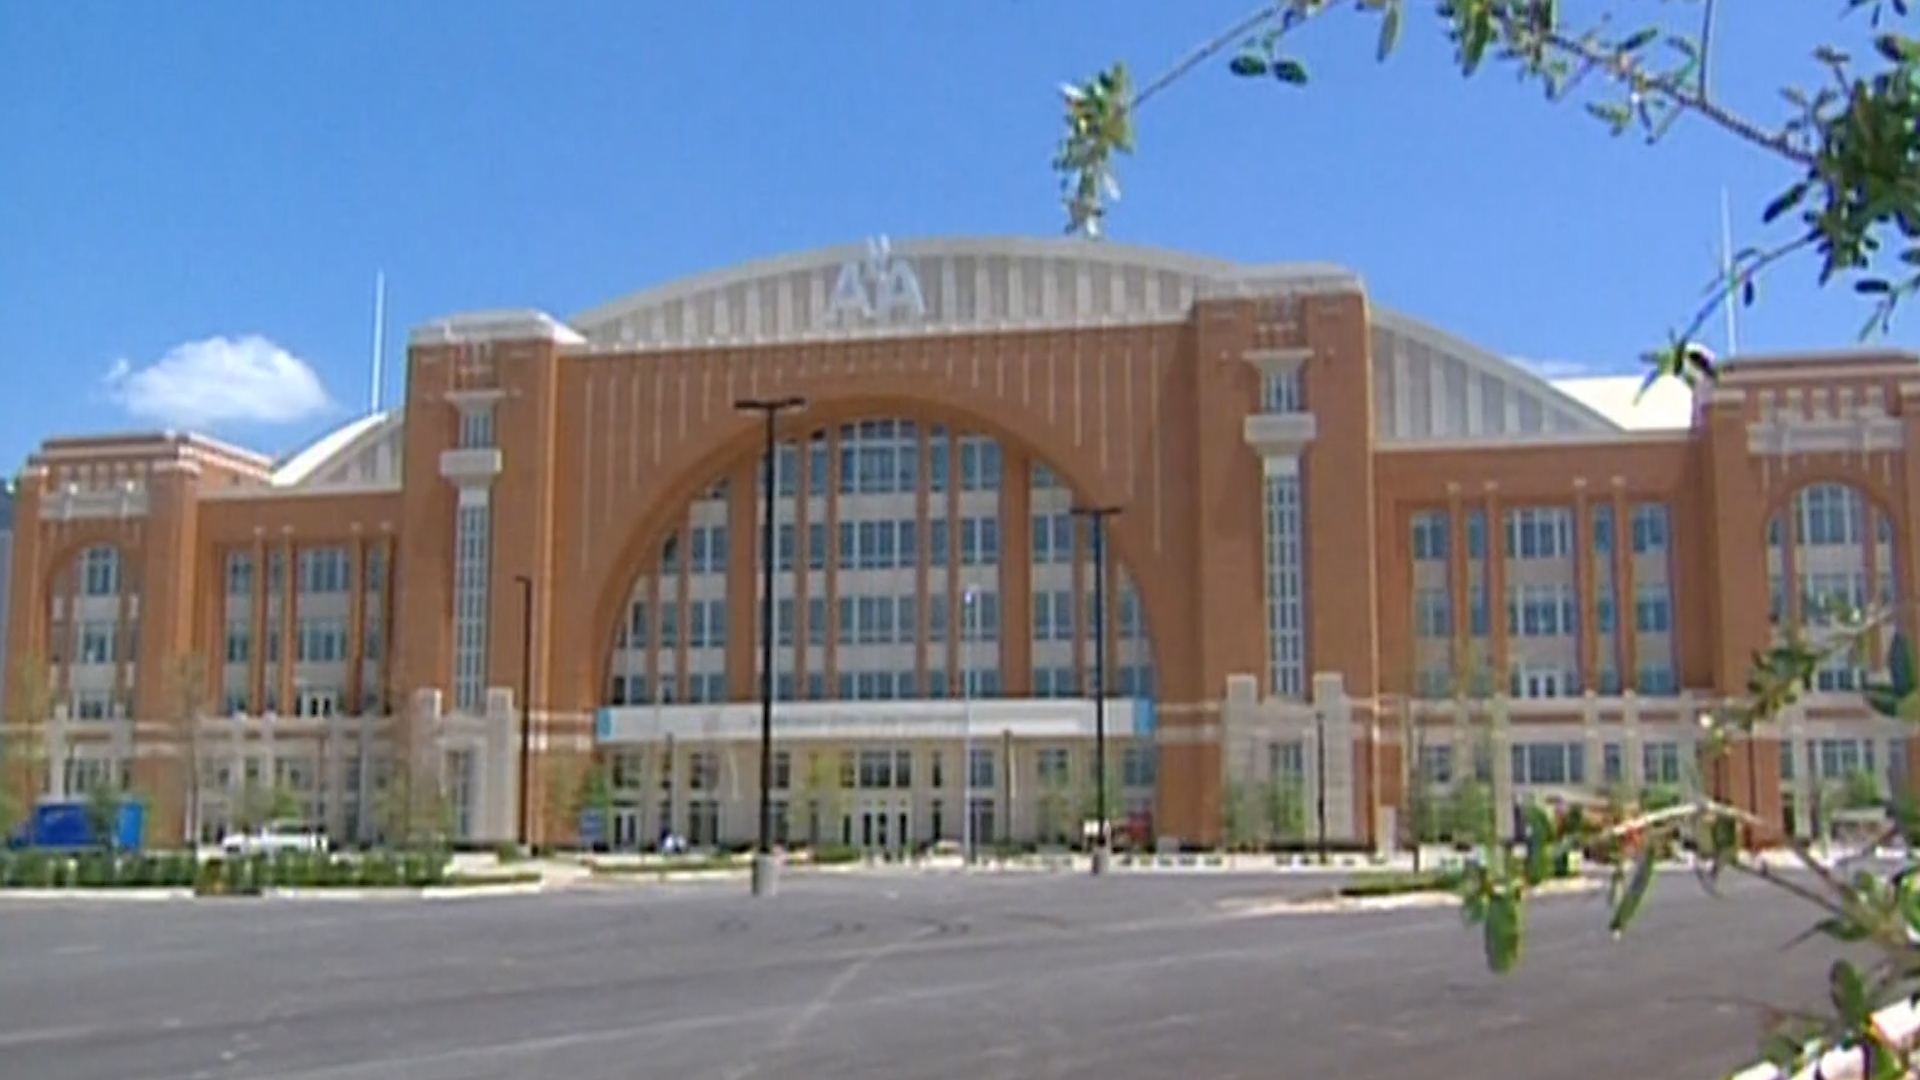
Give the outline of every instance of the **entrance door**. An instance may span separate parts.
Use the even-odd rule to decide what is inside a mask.
[[[610,842],[615,850],[635,850],[642,844],[640,813],[638,809],[633,807],[621,807],[614,810]]]
[[[911,817],[906,800],[872,800],[862,805],[855,821],[858,846],[870,851],[891,854],[899,852],[912,843]]]

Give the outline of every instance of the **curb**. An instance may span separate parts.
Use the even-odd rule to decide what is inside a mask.
[[[35,901],[54,901],[77,900],[129,902],[154,902],[193,899],[195,895],[191,889],[175,888],[121,888],[99,889],[67,888],[19,888],[15,889],[0,889],[0,900]]]
[[[1284,915],[1352,914],[1459,907],[1461,901],[1454,894],[1443,892],[1420,892],[1378,897],[1342,897],[1271,901],[1230,909],[1230,915],[1248,918]],[[1602,891],[1602,883],[1584,879],[1546,882],[1530,891],[1530,898],[1541,899],[1585,895]]]
[[[211,901],[258,899],[306,902],[324,901],[345,902],[389,899],[453,900],[536,895],[554,890],[545,882],[431,887],[418,889],[398,888],[323,888],[319,889],[277,888],[264,890],[256,896],[234,895],[197,896],[191,889],[0,889],[0,901],[81,902],[153,902],[207,900]]]

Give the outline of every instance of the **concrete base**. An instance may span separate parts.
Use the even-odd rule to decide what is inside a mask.
[[[769,855],[757,855],[752,859],[751,878],[751,892],[754,897],[771,897],[776,894],[780,869],[779,859]]]
[[[1091,873],[1095,876],[1102,876],[1108,873],[1111,864],[1112,856],[1111,850],[1105,847],[1097,847],[1092,850],[1091,861]]]

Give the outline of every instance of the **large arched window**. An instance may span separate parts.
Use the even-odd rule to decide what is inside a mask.
[[[1074,496],[1057,473],[1037,463],[1019,476],[1008,473],[1006,450],[990,436],[907,419],[881,417],[842,425],[781,444],[776,454],[775,559],[775,693],[780,700],[841,701],[1080,696],[1092,692],[1093,578],[1088,525],[1069,516]],[[754,623],[730,626],[727,582],[733,531],[749,528],[757,552],[764,520],[757,465],[750,502],[719,482],[691,504],[683,522],[634,581],[616,638],[605,699],[611,705],[695,703],[754,697],[761,651],[754,647],[751,679],[730,678],[727,643],[731,634],[757,635]],[[1150,697],[1154,686],[1150,642],[1137,588],[1108,545],[1109,696]],[[1005,564],[1014,559],[1027,561],[1029,624],[1008,625]],[[1031,539],[1028,551],[1006,551],[1005,506],[1026,502]],[[1032,685],[1012,686],[1003,669],[1003,639],[1029,651]],[[1003,489],[1012,482],[1028,485],[1026,500],[1007,500]]]
[[[1825,482],[1800,489],[1784,510],[1768,522],[1767,545],[1771,621],[1778,630],[1796,625],[1813,631],[1834,621],[1837,609],[1859,609],[1870,605],[1892,606],[1900,592],[1896,569],[1895,532],[1891,519],[1853,486]],[[1862,687],[1870,669],[1881,666],[1876,648],[1863,655],[1836,655],[1823,664],[1816,677],[1817,690],[1844,691]]]

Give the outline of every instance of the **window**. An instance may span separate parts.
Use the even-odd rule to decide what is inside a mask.
[[[1508,630],[1511,635],[1526,637],[1555,637],[1576,635],[1578,628],[1578,606],[1572,584],[1561,584],[1508,586]]]
[[[1420,747],[1420,777],[1424,783],[1434,786],[1450,786],[1454,781],[1454,747],[1447,745],[1429,745]]]
[[[306,663],[335,663],[346,661],[347,633],[345,623],[338,619],[302,618],[296,624],[295,660]]]
[[[1268,744],[1268,779],[1275,783],[1303,783],[1306,776],[1306,746],[1304,740],[1297,739]]]
[[[250,552],[230,552],[226,559],[226,590],[229,597],[251,597],[254,590],[254,561]]]
[[[1680,744],[1672,741],[1647,741],[1642,747],[1643,784],[1676,785],[1682,783],[1683,771]]]
[[[1640,504],[1633,507],[1631,514],[1632,543],[1634,555],[1665,553],[1669,547],[1669,520],[1666,506],[1659,504]]]
[[[1571,511],[1561,508],[1522,508],[1507,512],[1506,553],[1512,559],[1562,559],[1571,557],[1573,548],[1573,520]]]
[[[115,662],[116,656],[114,623],[103,620],[87,620],[80,623],[78,629],[78,648],[76,662],[80,664],[107,664]]]
[[[1266,374],[1262,380],[1262,408],[1265,413],[1291,414],[1303,411],[1302,379],[1298,368],[1290,371]]]
[[[488,627],[491,510],[488,504],[458,506],[455,519],[453,685],[454,708],[467,712],[478,712],[484,705]]]
[[[1452,610],[1450,601],[1445,588],[1426,588],[1415,591],[1415,628],[1417,637],[1447,639],[1452,637]]]
[[[997,592],[980,591],[974,594],[971,610],[962,612],[961,641],[998,641],[1000,625],[1000,598]]]
[[[1306,650],[1303,584],[1303,508],[1299,475],[1293,471],[1265,477],[1265,536],[1266,600],[1269,643],[1269,690],[1279,696],[1299,698],[1306,692],[1305,656]]]
[[[120,553],[117,548],[100,545],[87,548],[81,557],[82,573],[82,594],[89,597],[116,596],[120,590]]]
[[[1032,519],[1032,561],[1036,564],[1052,564],[1071,563],[1074,553],[1074,534],[1072,517],[1065,513],[1037,515]]]
[[[1036,753],[1036,771],[1039,782],[1046,786],[1058,786],[1070,782],[1070,753],[1066,748],[1056,747],[1043,747]]]
[[[980,747],[973,747],[970,754],[969,775],[969,785],[976,789],[991,789],[996,783],[996,761],[995,752],[992,748]]]
[[[1448,558],[1450,525],[1448,513],[1442,511],[1416,513],[1412,521],[1413,558],[1418,562],[1443,561]]]
[[[1510,750],[1513,782],[1517,784],[1576,785],[1586,783],[1585,746],[1580,743],[1541,742],[1516,744]]]
[[[459,445],[460,449],[482,449],[495,447],[495,430],[493,409],[491,402],[460,408]]]
[[[1665,583],[1654,583],[1639,586],[1636,591],[1635,618],[1636,630],[1641,633],[1669,633],[1672,629],[1672,614],[1669,590]]]
[[[340,547],[302,549],[298,554],[299,589],[304,594],[325,594],[342,593],[349,590],[351,573],[348,552]]]
[[[224,654],[227,663],[242,664],[249,662],[251,657],[251,629],[250,620],[244,617],[230,619],[226,624]]]

